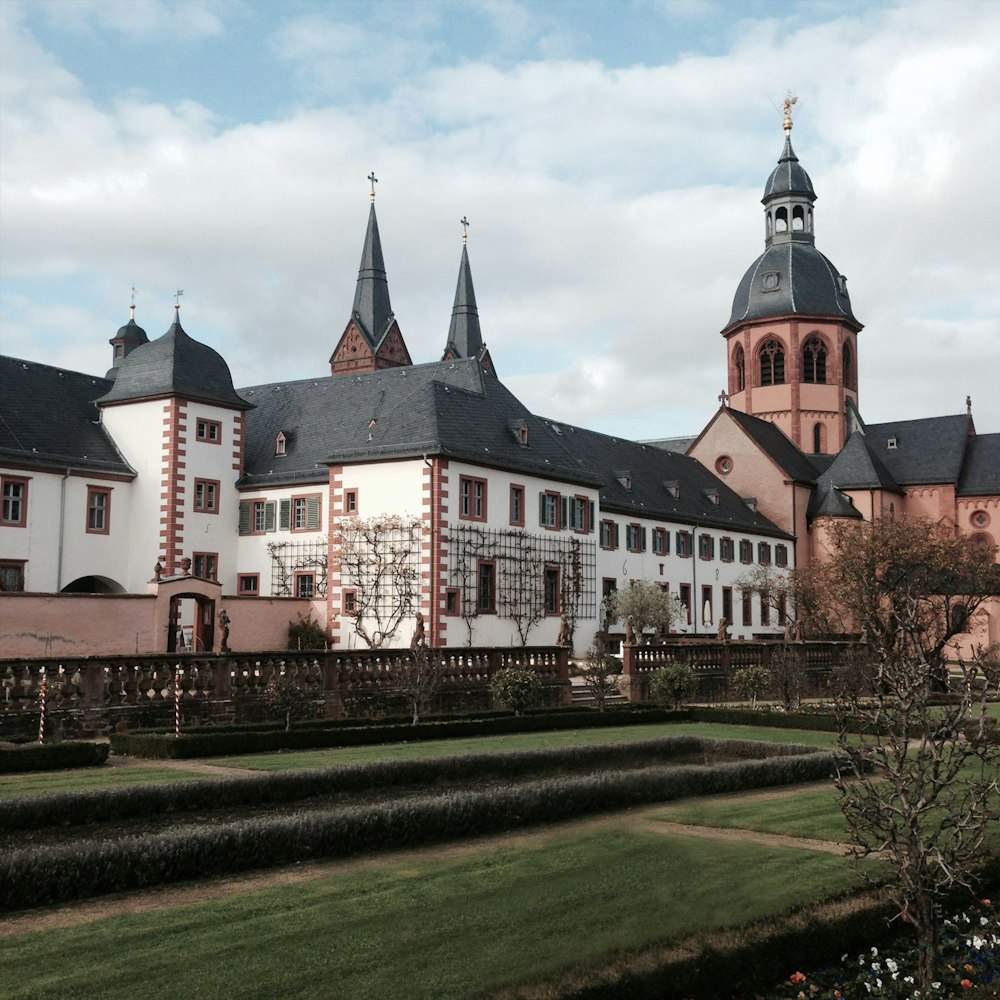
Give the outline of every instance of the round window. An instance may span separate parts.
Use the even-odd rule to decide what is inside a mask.
[[[716,463],[716,468],[719,473],[726,476],[733,468],[733,460],[728,456],[720,456]]]
[[[990,518],[987,512],[981,510],[973,513],[971,517],[971,521],[976,527],[983,528],[987,526],[990,522]]]

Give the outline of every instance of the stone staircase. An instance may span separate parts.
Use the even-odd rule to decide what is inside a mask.
[[[582,677],[571,677],[571,703],[573,707],[596,707],[597,702],[592,692]],[[605,708],[627,707],[629,703],[628,699],[617,690],[608,694],[605,699]]]

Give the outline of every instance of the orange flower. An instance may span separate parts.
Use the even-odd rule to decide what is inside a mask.
[[[964,979],[960,981],[961,988],[968,990],[972,988],[973,984],[970,980]]]
[[[964,967],[964,971],[968,973],[970,973],[974,972],[974,966],[970,964],[965,964]]]
[[[990,899],[983,899],[982,901],[982,905],[986,907],[990,907],[991,903]]]
[[[807,977],[801,971],[797,971],[791,975],[790,980],[791,982],[796,984],[801,983],[805,981]]]

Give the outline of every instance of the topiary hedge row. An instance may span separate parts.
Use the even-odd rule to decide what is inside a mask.
[[[626,709],[600,713],[588,711],[560,712],[518,716],[510,715],[475,718],[458,717],[448,721],[424,721],[415,725],[408,723],[369,724],[338,728],[295,728],[288,732],[281,730],[223,732],[202,730],[184,732],[178,737],[167,733],[129,732],[112,734],[111,747],[116,754],[158,759],[177,759],[245,754],[290,749],[313,749],[413,741],[440,740],[512,733],[656,723],[667,721],[683,721],[689,717],[686,711],[676,712],[654,709],[637,712]]]
[[[109,755],[110,744],[105,743],[67,741],[50,744],[36,743],[0,746],[0,773],[19,773],[96,766],[103,764]]]
[[[632,743],[482,754],[467,754],[421,760],[380,761],[322,769],[263,772],[259,775],[75,791],[0,799],[0,831],[33,830],[55,825],[78,825],[134,819],[215,808],[232,808],[289,803],[338,793],[475,780],[510,779],[640,765],[654,761],[665,763],[696,755],[715,762],[724,759],[755,759],[815,752],[810,747],[770,746],[758,742],[708,739],[692,736],[676,736]]]
[[[697,794],[711,794],[829,778],[834,763],[831,753],[798,753],[761,760],[732,762],[713,767],[678,766],[602,773],[583,777],[550,779],[486,792],[460,791],[351,808],[303,811],[293,815],[250,820],[209,827],[199,827],[110,841],[16,850],[0,858],[0,905],[9,910],[44,905],[103,894],[292,863],[310,859],[341,857],[562,821],[581,816]]]

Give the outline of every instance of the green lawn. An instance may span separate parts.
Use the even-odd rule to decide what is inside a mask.
[[[739,924],[839,894],[855,882],[844,859],[833,855],[637,832],[625,816],[584,833],[557,830],[543,840],[435,860],[413,859],[177,909],[110,919],[66,929],[17,935],[2,940],[4,995],[13,1000],[99,1000],[136,997],[137,982],[144,1000],[181,997],[279,1000],[283,997],[364,1000],[458,1000],[599,959],[612,951]]]
[[[98,788],[110,788],[140,784],[151,784],[184,780],[200,780],[208,775],[180,771],[161,766],[151,761],[148,766],[115,768],[105,765],[100,767],[0,776],[0,799],[22,795],[44,794]]]

